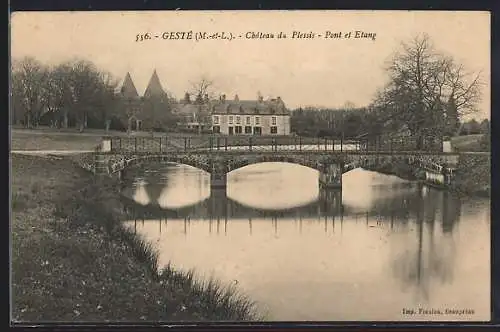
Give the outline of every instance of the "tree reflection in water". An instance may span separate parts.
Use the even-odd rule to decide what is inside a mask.
[[[228,220],[243,219],[248,221],[248,233],[252,234],[252,219],[271,219],[271,230],[275,237],[279,237],[279,220],[291,218],[298,222],[298,230],[301,234],[303,219],[316,219],[323,227],[326,234],[330,228],[334,232],[336,221],[340,221],[340,233],[344,216],[366,219],[367,227],[374,227],[369,221],[376,221],[377,226],[383,226],[386,222],[390,223],[389,233],[416,234],[415,247],[410,240],[407,245],[407,250],[401,253],[396,253],[397,257],[392,264],[393,275],[401,282],[404,288],[416,287],[418,297],[425,301],[429,299],[432,282],[448,283],[452,281],[455,255],[454,241],[452,235],[454,228],[460,217],[461,204],[459,199],[450,193],[408,183],[394,185],[389,189],[387,185],[371,187],[374,198],[369,209],[365,212],[359,212],[342,203],[342,193],[338,191],[320,191],[317,200],[298,207],[282,210],[264,210],[244,205],[235,201],[228,197],[225,190],[213,190],[208,198],[190,205],[172,209],[161,207],[151,202],[157,202],[165,185],[165,179],[156,183],[146,175],[141,180],[145,182],[144,188],[150,202],[145,206],[130,204],[130,211],[133,211],[134,218],[159,220],[159,232],[163,220],[166,226],[168,219],[184,219],[184,235],[189,234],[190,218],[208,220],[208,233],[224,236],[228,234]],[[392,193],[389,197],[388,190]]]
[[[438,281],[442,284],[451,282],[453,278],[453,271],[456,251],[452,232],[459,219],[461,206],[460,200],[448,192],[420,187],[416,199],[411,203],[416,205],[415,212],[415,220],[411,223],[416,226],[416,248],[409,248],[393,261],[393,275],[400,280],[404,288],[416,287],[417,298],[428,302],[431,285],[434,281]],[[441,216],[441,235],[436,231],[437,221]]]

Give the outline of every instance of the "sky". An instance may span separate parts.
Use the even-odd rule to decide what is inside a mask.
[[[471,72],[481,71],[484,84],[482,101],[476,118],[490,118],[490,17],[489,12],[399,11],[225,11],[163,11],[117,12],[16,12],[11,17],[11,55],[13,59],[31,56],[51,66],[75,58],[83,58],[92,61],[99,68],[110,72],[121,81],[129,71],[141,96],[155,68],[165,90],[181,99],[192,84],[204,77],[214,82],[214,92],[226,94],[229,99],[237,93],[240,99],[256,99],[258,91],[265,97],[281,97],[289,108],[304,106],[340,107],[349,102],[357,106],[367,106],[388,78],[383,68],[401,42],[411,40],[416,34],[427,33],[438,51],[453,57]],[[234,34],[234,40],[162,40],[162,33],[172,31]],[[246,39],[246,33],[273,33],[274,39]],[[291,39],[293,31],[317,34],[315,39]],[[145,41],[136,41],[138,35],[148,32],[161,37]],[[351,38],[324,38],[327,32],[344,34],[351,31]],[[375,34],[375,38],[354,38],[355,30]],[[276,39],[279,32],[286,33],[287,39]]]

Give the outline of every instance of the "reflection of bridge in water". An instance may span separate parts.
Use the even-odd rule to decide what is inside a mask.
[[[442,219],[442,228],[445,233],[451,230],[460,217],[461,205],[460,199],[448,192],[431,189],[420,185],[416,188],[412,188],[407,185],[403,185],[397,196],[375,199],[370,206],[361,208],[347,205],[342,203],[342,193],[337,191],[320,191],[316,200],[301,206],[277,210],[261,209],[245,205],[228,197],[225,190],[213,190],[209,198],[195,204],[178,208],[162,208],[158,203],[142,205],[129,198],[123,197],[125,207],[131,219],[140,220],[226,220],[241,220],[270,219],[274,221],[281,219],[337,220],[341,221],[345,218],[352,218],[378,224],[389,223],[392,229],[395,223],[406,224],[413,218],[421,219],[425,223],[433,222],[438,218]],[[379,191],[387,191],[387,187],[381,187]],[[426,207],[422,216],[422,206]]]

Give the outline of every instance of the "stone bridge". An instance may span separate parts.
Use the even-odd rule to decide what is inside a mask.
[[[368,168],[382,164],[403,163],[424,171],[427,180],[442,185],[450,184],[458,161],[458,153],[445,153],[438,151],[416,151],[371,149],[361,142],[349,142],[345,144],[329,140],[310,142],[297,141],[296,137],[275,139],[264,137],[256,137],[240,138],[229,143],[225,139],[225,145],[215,144],[212,138],[203,140],[196,136],[199,143],[195,146],[188,144],[186,137],[183,144],[170,145],[154,138],[140,138],[140,141],[126,138],[104,138],[102,144],[95,152],[81,158],[81,165],[99,175],[109,175],[123,178],[127,168],[154,162],[184,164],[204,170],[211,175],[211,188],[226,188],[227,173],[248,165],[266,162],[282,162],[298,164],[317,170],[319,174],[319,182],[320,188],[342,188],[342,174],[355,168],[361,167]]]

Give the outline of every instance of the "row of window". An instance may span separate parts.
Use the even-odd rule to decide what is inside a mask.
[[[260,127],[244,126],[246,127],[239,126],[236,126],[232,127],[228,127],[228,133],[229,135],[238,134],[242,134],[244,128],[244,133],[247,134],[261,135],[262,133],[262,128]],[[277,134],[278,131],[276,126],[272,126],[271,128],[270,126],[270,133],[273,134]],[[213,132],[216,133],[220,133],[220,126],[213,126]]]
[[[272,117],[271,118],[271,124],[272,126],[276,126],[277,122],[277,118],[274,116]],[[213,119],[213,123],[215,124],[219,124],[219,116],[214,116]],[[250,126],[251,122],[251,117],[247,116],[245,120],[246,120],[245,124]],[[241,117],[236,115],[235,120],[236,124],[241,124]],[[233,124],[233,116],[231,115],[229,116],[228,117],[228,122],[229,124]],[[256,117],[255,118],[255,123],[256,125],[260,125],[260,117],[258,116]]]

